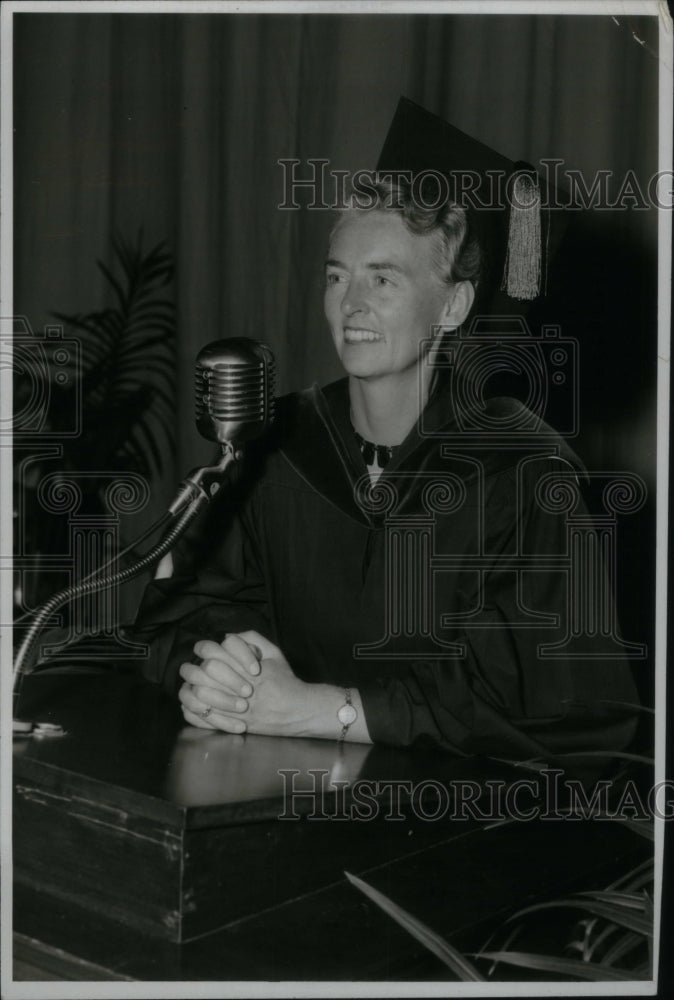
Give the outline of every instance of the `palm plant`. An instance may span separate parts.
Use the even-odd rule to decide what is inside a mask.
[[[506,920],[501,930],[508,932],[503,945],[495,949],[487,944],[473,957],[491,962],[489,974],[493,973],[499,963],[540,971],[569,979],[599,981],[627,981],[650,978],[652,971],[653,907],[653,861],[649,858],[602,890],[585,891],[531,906],[517,912]],[[511,946],[516,937],[526,936],[529,917],[536,921],[543,910],[577,910],[583,915],[570,925],[568,941],[562,942],[561,954],[546,954],[525,950],[514,950]]]
[[[653,863],[650,857],[602,890],[580,892],[525,908],[510,916],[477,953],[463,954],[427,925],[361,879],[344,872],[349,882],[444,963],[457,979],[464,981],[485,981],[493,977],[499,963],[534,971],[537,979],[542,971],[552,978],[598,981],[630,981],[650,978],[652,971],[653,907]],[[576,910],[582,915],[572,922],[554,953],[537,951],[527,947],[512,948],[515,939],[526,939],[528,930],[536,937],[540,933],[539,919],[541,911],[566,909]],[[495,942],[500,936],[503,940],[499,946]]]
[[[464,954],[445,940],[434,930],[366,882],[345,871],[348,881],[446,965],[456,979],[464,981],[485,981],[499,978],[495,971],[503,965],[525,970],[536,980],[544,972],[551,980],[602,981],[631,981],[651,978],[653,970],[654,885],[653,858],[649,857],[604,888],[581,891],[531,905],[510,915],[476,953]],[[619,793],[634,766],[653,765],[652,759],[641,754],[625,752],[595,752],[559,754],[560,758],[584,758],[611,757],[621,763],[612,780],[614,793]],[[610,821],[621,823],[637,836],[654,841],[653,820],[624,818],[610,813]],[[546,766],[542,761],[502,761],[534,772]],[[557,917],[552,928],[540,924],[543,913]],[[651,716],[653,710],[644,706],[625,706]],[[540,949],[541,929],[546,939],[545,945]],[[496,827],[514,820],[507,819],[491,825]],[[565,922],[558,918],[565,913],[571,914]],[[550,951],[550,937],[557,941]],[[608,819],[596,811],[595,818]]]
[[[76,332],[81,346],[81,391],[83,403],[82,432],[67,449],[66,466],[80,469],[94,463],[96,468],[111,472],[130,470],[148,476],[163,469],[162,442],[172,451],[175,380],[175,318],[173,302],[164,297],[164,291],[172,283],[174,268],[172,256],[161,243],[145,253],[141,229],[133,243],[116,234],[112,239],[113,256],[120,276],[99,260],[97,264],[113,294],[114,304],[102,310],[84,314],[53,313],[69,330]],[[67,407],[70,401],[64,398],[61,406]]]
[[[67,336],[79,344],[78,358],[70,363],[65,380],[61,372],[49,372],[49,410],[42,430],[61,443],[58,471],[65,481],[72,472],[97,472],[103,475],[79,478],[82,495],[81,513],[94,514],[104,513],[104,491],[112,473],[133,472],[149,480],[162,473],[166,455],[172,455],[175,412],[175,309],[170,293],[174,272],[173,256],[162,242],[145,251],[141,229],[132,241],[116,233],[112,238],[112,259],[109,265],[98,259],[97,266],[104,277],[111,305],[88,313],[51,313],[64,326]],[[52,555],[65,552],[68,544],[66,518],[47,516],[39,504],[36,487],[42,474],[54,470],[54,464],[38,460],[30,466],[30,476],[16,483],[19,502],[19,531],[16,542],[22,553]],[[35,605],[54,589],[54,582],[37,577],[21,599]],[[20,412],[23,397],[29,390],[31,372],[22,372],[15,379],[15,412]],[[82,410],[78,436],[59,438],[59,432],[71,426],[73,410],[80,405]]]

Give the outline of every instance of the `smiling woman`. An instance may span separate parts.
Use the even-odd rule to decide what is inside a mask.
[[[475,296],[471,280],[454,281],[455,267],[460,274],[465,242],[469,242],[469,252],[477,262],[473,241],[467,241],[466,211],[448,202],[438,210],[425,211],[415,206],[410,192],[381,182],[375,188],[378,200],[366,210],[359,209],[356,203],[344,213],[332,232],[326,268],[325,312],[337,353],[350,379],[349,388],[354,428],[365,438],[392,447],[403,442],[427,402],[433,366],[418,364],[444,329],[455,329],[465,320]]]
[[[325,314],[346,378],[280,399],[273,433],[249,451],[235,500],[216,500],[202,534],[202,560],[178,555],[176,575],[150,585],[137,624],[137,636],[152,644],[146,674],[178,690],[184,716],[194,726],[227,731],[408,745],[429,742],[461,755],[478,753],[550,759],[566,749],[620,749],[633,735],[635,690],[621,640],[614,632],[572,637],[578,600],[612,601],[604,565],[573,566],[569,558],[567,509],[558,496],[572,496],[574,517],[585,511],[578,483],[582,465],[563,439],[518,401],[502,398],[486,401],[479,415],[489,434],[462,433],[464,418],[455,380],[456,356],[448,342],[469,314],[481,271],[469,214],[451,201],[429,210],[412,202],[412,187],[395,192],[378,184],[379,200],[365,208],[355,203],[342,213],[331,235],[326,267]],[[585,571],[598,592],[572,589]],[[436,120],[421,111],[423,128],[437,129]]]

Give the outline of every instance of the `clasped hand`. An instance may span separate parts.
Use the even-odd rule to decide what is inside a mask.
[[[179,673],[184,682],[179,692],[184,718],[193,726],[233,733],[251,732],[272,735],[308,735],[311,711],[310,686],[296,677],[280,649],[255,630],[228,635],[221,644],[211,640],[201,640],[195,644],[194,651],[202,663],[182,663]]]

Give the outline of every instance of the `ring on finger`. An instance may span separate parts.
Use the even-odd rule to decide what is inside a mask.
[[[212,706],[209,706],[201,712],[199,714],[202,719],[206,720],[211,713],[212,711]]]

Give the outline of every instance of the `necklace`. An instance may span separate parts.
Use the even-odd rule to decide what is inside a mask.
[[[355,429],[353,431],[366,465],[370,466],[374,465],[376,455],[377,464],[382,470],[386,467],[396,450],[397,446],[379,445],[362,438]]]

